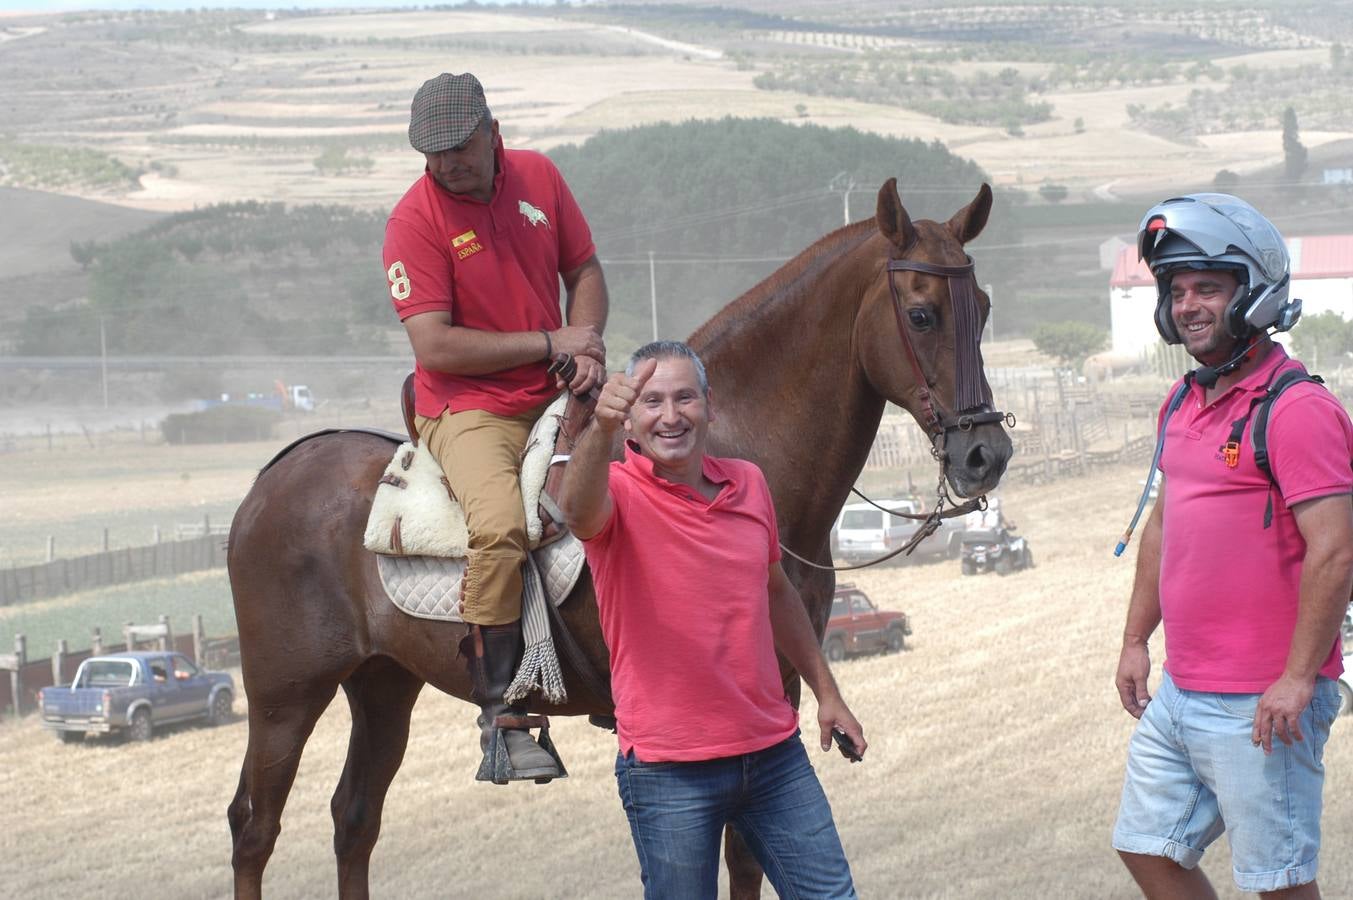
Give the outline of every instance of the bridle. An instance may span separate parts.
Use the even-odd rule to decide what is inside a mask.
[[[1011,428],[1014,424],[1013,414],[992,410],[991,393],[983,371],[980,347],[981,328],[980,309],[976,297],[973,259],[965,253],[966,263],[960,266],[946,266],[903,259],[888,259],[886,268],[893,309],[900,339],[915,377],[922,408],[922,424],[935,442],[953,430],[969,431],[974,425],[1004,421]],[[934,381],[926,375],[910,337],[903,311],[901,299],[893,274],[899,271],[914,271],[946,278],[954,324],[956,386],[955,393],[955,414],[947,413],[929,389]],[[939,459],[938,447],[931,451]]]
[[[909,554],[938,528],[942,519],[987,509],[985,494],[958,505],[949,497],[945,482],[945,439],[951,431],[968,431],[977,425],[1001,422],[1012,429],[1015,424],[1014,414],[992,409],[991,391],[984,374],[980,349],[981,319],[975,288],[974,263],[971,256],[965,254],[965,265],[947,266],[902,259],[887,259],[886,274],[899,336],[914,375],[922,410],[922,424],[932,440],[931,454],[941,465],[935,505],[927,516],[886,509],[852,487],[852,492],[892,516],[922,520],[922,524],[905,544],[874,560],[850,566],[825,566],[800,556],[781,543],[781,551],[811,568],[836,571],[845,571],[873,566],[902,554]],[[932,380],[926,374],[910,337],[893,272],[912,271],[946,278],[954,324],[955,358],[955,413],[948,412],[931,391]]]

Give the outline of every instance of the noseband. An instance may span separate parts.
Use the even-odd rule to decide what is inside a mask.
[[[922,408],[923,426],[934,440],[953,430],[969,431],[975,425],[1005,421],[1013,426],[1012,416],[991,409],[991,394],[984,375],[980,347],[980,312],[975,291],[974,264],[971,256],[966,256],[967,262],[960,266],[944,266],[903,259],[888,259],[887,277],[900,338],[915,377]],[[946,278],[954,322],[956,384],[955,389],[955,413],[947,413],[931,391],[932,380],[927,377],[909,335],[902,308],[901,297],[893,277],[896,271],[914,271]]]

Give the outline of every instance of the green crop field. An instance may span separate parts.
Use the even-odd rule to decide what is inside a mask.
[[[59,520],[48,520],[37,525],[0,517],[0,567],[39,565],[47,560],[47,540],[52,537],[55,557],[63,559],[98,553],[104,550],[104,532],[107,531],[107,548],[111,550],[154,544],[157,526],[162,541],[175,540],[178,525],[200,526],[206,521],[213,526],[229,524],[239,502],[228,501],[170,509],[145,509],[136,507],[85,512],[72,512]]]
[[[16,634],[23,634],[27,641],[27,652],[30,659],[44,658],[51,655],[59,639],[66,639],[70,651],[90,648],[92,628],[100,628],[106,645],[122,642],[122,627],[125,623],[154,624],[160,615],[167,615],[174,634],[190,633],[193,615],[202,615],[207,636],[223,636],[237,633],[227,574],[221,569],[174,577],[119,585],[0,608],[0,651],[10,652]]]

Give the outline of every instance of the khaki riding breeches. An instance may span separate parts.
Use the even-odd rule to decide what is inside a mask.
[[[549,403],[515,416],[505,417],[479,410],[445,411],[435,419],[416,415],[415,423],[420,436],[442,467],[454,496],[464,511],[469,535],[469,549],[462,589],[462,617],[467,623],[501,626],[521,619],[522,564],[529,549],[520,483],[521,456],[532,427]]]

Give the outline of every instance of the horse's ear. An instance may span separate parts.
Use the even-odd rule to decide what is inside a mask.
[[[979,236],[987,222],[992,204],[993,196],[989,185],[983,183],[973,201],[954,215],[946,225],[963,245]]]
[[[879,190],[876,215],[877,224],[881,233],[894,245],[901,250],[907,249],[916,239],[915,229],[907,212],[903,206],[897,191],[895,178],[889,178]]]

